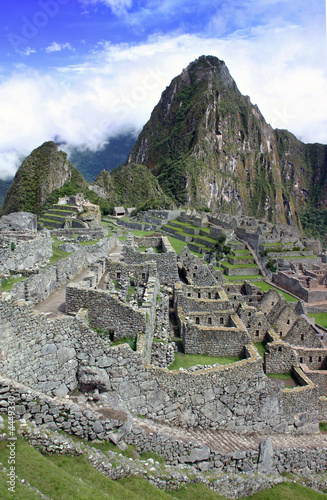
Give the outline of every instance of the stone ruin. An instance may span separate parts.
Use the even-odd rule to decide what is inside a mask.
[[[113,261],[108,254],[115,244],[116,240],[98,256],[80,282],[66,286],[66,314],[50,320],[46,314],[35,312],[35,305],[47,295],[48,283],[39,276],[39,290],[32,301],[21,300],[19,286],[1,296],[0,309],[2,332],[0,339],[0,375],[7,378],[0,380],[2,399],[15,394],[19,416],[35,422],[91,439],[109,439],[137,444],[142,448],[152,446],[169,460],[184,463],[189,460],[200,468],[210,462],[211,450],[191,441],[186,448],[177,447],[173,457],[166,453],[163,436],[154,425],[169,426],[173,429],[230,432],[244,435],[255,433],[270,435],[283,432],[302,435],[317,433],[319,421],[327,421],[326,376],[327,351],[318,328],[307,319],[302,303],[290,304],[274,290],[265,293],[249,282],[241,284],[226,283],[221,274],[185,249],[177,258],[166,237],[138,238],[130,235],[124,247],[123,261]],[[225,356],[238,356],[240,360],[229,364],[199,365],[188,369],[168,370],[176,350],[169,318],[173,306],[185,353]],[[290,371],[296,383],[294,388],[287,388],[265,375]],[[146,417],[154,426],[155,440],[143,432],[137,416]],[[136,351],[126,344],[117,345],[117,340],[136,337]],[[264,360],[258,353],[254,342],[267,342]],[[209,466],[225,470],[222,456]],[[120,407],[125,418],[114,418],[114,407]],[[31,407],[22,395],[26,394],[23,384],[29,387]],[[321,459],[317,451],[316,468],[321,471]],[[89,265],[86,257],[77,273]]]

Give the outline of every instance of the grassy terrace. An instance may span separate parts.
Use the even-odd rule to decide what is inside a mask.
[[[264,358],[264,354],[266,345],[266,342],[264,341],[260,342],[258,342],[254,343],[255,347],[257,348],[258,352],[262,358]]]
[[[292,388],[299,385],[295,378],[292,375],[292,374],[288,372],[289,373],[271,374],[265,374],[270,378],[284,381],[286,387]]]
[[[279,293],[283,295],[285,299],[289,302],[296,302],[299,300],[286,292],[282,291],[271,285],[263,281],[259,281],[255,283],[256,286],[260,286],[261,290],[264,292],[269,290],[270,289],[274,289]]]
[[[322,313],[309,313],[308,316],[315,319],[316,323],[321,326],[325,328],[327,328],[327,313],[325,312]]]
[[[199,229],[197,230],[203,229],[198,227],[197,227],[189,223],[185,223],[177,220],[173,220],[169,221],[175,224],[178,224],[179,226],[193,229]]]
[[[168,236],[168,238],[177,255],[179,254],[182,249],[186,246],[187,246],[187,243],[181,240],[175,238],[171,236]]]
[[[244,259],[248,259],[253,258],[251,254],[249,253],[245,254],[240,254],[232,255],[231,253],[231,256],[232,258],[241,260]]]
[[[238,264],[234,265],[227,262],[223,262],[222,265],[225,267],[233,269],[246,269],[258,268],[258,266],[257,265],[253,263],[254,264]]]
[[[6,279],[4,279],[1,283],[1,290],[4,292],[10,291],[14,284],[25,280],[27,278],[24,276],[22,276],[18,278],[14,278],[10,277]]]
[[[248,249],[242,249],[238,250],[234,250],[233,249],[232,254],[238,255],[243,254],[247,255],[251,255],[251,254]]]
[[[239,361],[243,358],[237,356],[229,357],[210,356],[206,355],[188,354],[184,354],[177,352],[175,355],[175,359],[173,363],[167,368],[170,370],[177,370],[180,368],[186,369],[198,365],[213,365],[217,363],[224,365],[233,363]]]

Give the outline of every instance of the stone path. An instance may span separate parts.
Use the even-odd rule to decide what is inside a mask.
[[[119,242],[117,244],[110,253],[109,255],[111,260],[114,261],[123,261],[123,244]]]
[[[169,435],[170,437],[186,442],[198,442],[199,444],[209,446],[212,450],[224,453],[231,453],[236,450],[258,449],[260,442],[264,440],[267,436],[262,434],[256,433],[246,435],[238,434],[226,431],[217,431],[176,428],[161,424],[155,423],[147,419],[134,419],[135,424],[143,429],[148,433],[154,433],[158,432]],[[304,449],[327,448],[327,434],[317,434],[307,435],[296,435],[286,434],[270,435],[275,449],[290,448]]]
[[[47,313],[48,318],[52,319],[65,314],[65,301],[66,289],[67,283],[61,287],[55,290],[47,299],[35,306],[35,310],[40,312]],[[109,255],[112,260],[115,261],[123,260],[123,244],[118,243]],[[70,283],[77,283],[81,281],[89,271],[89,267],[73,279],[68,282]]]
[[[52,319],[65,314],[65,305],[66,285],[63,286],[55,290],[47,299],[35,306],[35,310],[39,312],[47,313],[48,317]],[[70,283],[77,283],[81,281],[88,272],[90,268],[87,268],[81,273],[73,279],[68,282]]]

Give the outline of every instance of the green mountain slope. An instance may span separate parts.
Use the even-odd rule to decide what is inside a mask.
[[[249,97],[240,93],[224,62],[212,56],[201,56],[176,77],[163,93],[148,122],[144,127],[128,158],[128,162],[143,163],[157,178],[162,188],[181,204],[202,205],[234,213],[241,213],[271,220],[298,224],[298,211],[310,201],[318,200],[321,189],[324,194],[326,187],[316,188],[317,180],[321,181],[322,186],[326,186],[326,147],[321,145],[305,145],[289,132],[273,130],[265,121],[257,106],[252,104]]]
[[[53,142],[47,142],[33,151],[23,162],[16,174],[12,184],[7,192],[1,211],[1,215],[19,211],[28,211],[36,213],[40,213],[42,207],[46,200],[53,191],[60,188],[72,178],[72,165],[67,159],[67,154],[58,150],[58,146]]]
[[[104,170],[99,175],[91,187],[95,192],[109,200],[114,205],[136,206],[146,202],[156,202],[158,205],[168,207],[172,204],[172,200],[166,195],[165,195],[156,178],[144,165],[136,164],[130,164],[116,168],[110,172]]]

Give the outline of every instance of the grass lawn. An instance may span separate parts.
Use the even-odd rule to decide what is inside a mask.
[[[238,254],[251,255],[251,254],[248,249],[242,249],[238,250],[234,250],[233,249],[232,254]]]
[[[256,282],[253,284],[257,284],[256,280],[257,281],[258,279],[262,279],[262,275],[250,275],[234,276],[230,276],[224,275],[225,279],[228,281],[234,282],[238,282],[242,283],[246,280],[248,281],[252,281]]]
[[[265,374],[270,378],[281,380],[285,382],[285,387],[289,387],[292,388],[298,385],[297,381],[295,380],[291,374],[291,373],[287,372],[289,373],[271,374]]]
[[[21,276],[21,277],[15,279],[10,277],[6,279],[4,279],[1,283],[1,288],[3,292],[5,292],[11,290],[12,286],[17,283],[25,280],[26,278],[25,276]]]
[[[222,266],[225,267],[233,269],[250,269],[257,268],[258,270],[258,266],[255,264],[239,264],[235,265],[231,264],[228,262],[224,262],[223,261]]]
[[[153,235],[153,234],[157,234],[159,233],[155,233],[152,229],[151,231],[147,230],[132,230],[134,231],[130,231],[136,236],[149,236],[149,237]]]
[[[326,328],[327,328],[327,314],[326,312],[324,313],[309,313],[308,316],[314,318],[317,324],[318,324]]]
[[[296,302],[300,299],[298,299],[292,296],[286,292],[282,291],[267,283],[263,281],[258,281],[260,282],[256,282],[255,284],[260,287],[263,292],[267,291],[270,289],[274,289],[279,293],[283,295],[285,299],[289,302]],[[326,316],[327,318],[327,313]]]
[[[179,254],[182,249],[186,246],[187,246],[187,242],[185,242],[176,238],[175,238],[172,236],[168,236],[168,238],[177,255]]]
[[[49,258],[50,264],[54,264],[60,260],[67,257],[68,256],[72,254],[69,252],[65,252],[62,250],[53,245],[53,256]],[[62,242],[61,243],[62,245]]]
[[[0,471],[0,500],[8,500],[13,498],[19,500],[38,500],[41,496],[20,481],[24,479],[32,486],[36,488],[44,495],[53,500],[69,500],[73,499],[82,500],[164,500],[168,499],[201,500],[225,500],[225,498],[202,484],[192,484],[181,487],[178,491],[163,491],[156,488],[143,478],[136,476],[127,477],[114,481],[92,467],[84,456],[58,455],[43,455],[24,440],[19,438],[16,442],[16,476],[15,493],[8,491],[7,472]],[[326,499],[326,495],[292,482],[287,482],[262,491],[246,498],[254,500],[321,500]],[[2,441],[0,445],[0,460],[3,465],[8,467],[9,450],[7,446],[8,442]],[[117,447],[110,443],[89,443],[95,448],[105,451],[109,449],[121,453]],[[140,458],[146,460],[153,458],[161,463],[162,459],[153,453],[143,453]],[[133,457],[133,447],[129,447],[128,453],[123,451],[123,455]],[[80,441],[76,437],[73,441]]]
[[[266,345],[266,342],[264,341],[262,342],[255,342],[254,344],[258,351],[261,357],[264,358],[264,354]]]
[[[79,244],[82,246],[90,246],[95,244],[99,242],[99,239],[95,239],[97,240],[93,240],[81,242]]]
[[[321,432],[327,432],[327,422],[320,422],[319,424],[319,428]]]
[[[218,363],[222,365],[233,363],[239,361],[244,358],[236,356],[230,357],[210,356],[206,355],[188,354],[182,354],[177,352],[175,355],[175,359],[173,363],[167,368],[170,370],[177,370],[180,368],[184,368],[186,369],[198,365],[211,365]]]

